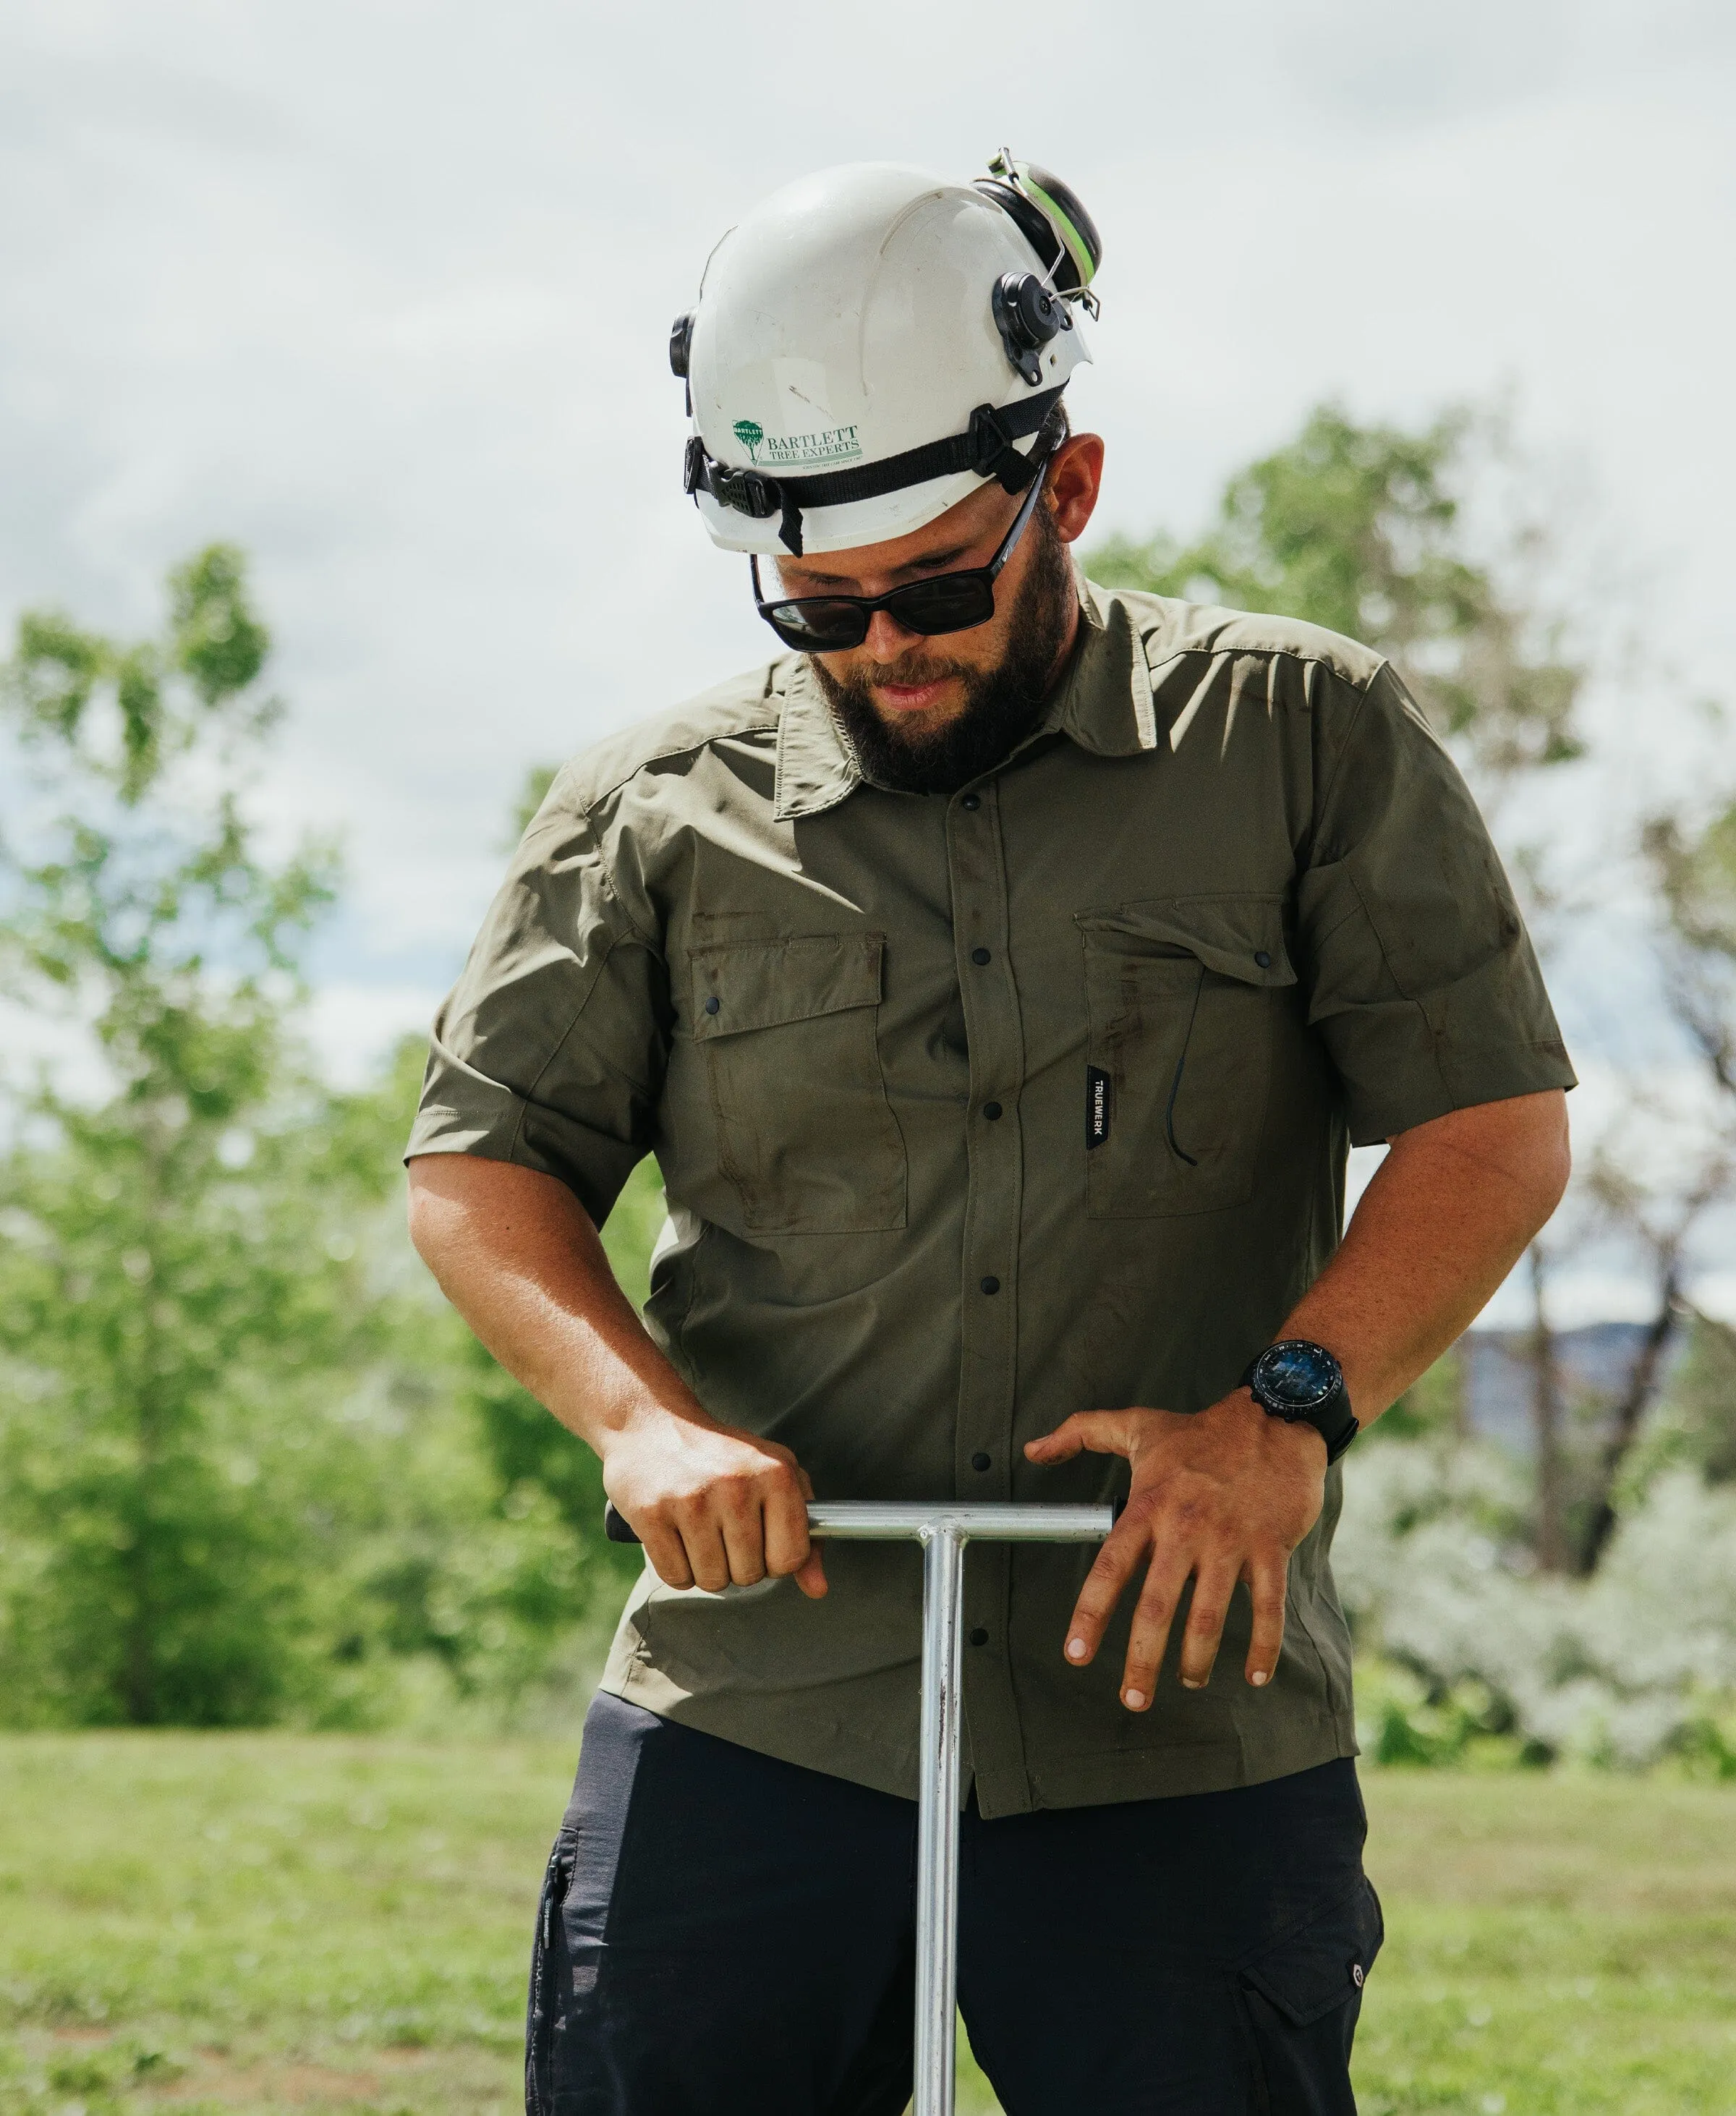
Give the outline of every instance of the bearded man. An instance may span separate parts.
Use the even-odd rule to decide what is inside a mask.
[[[1468,1324],[1555,1205],[1567,1177],[1566,1056],[1509,889],[1465,786],[1386,663],[1354,642],[1297,623],[1095,587],[1070,558],[1098,498],[1104,442],[1068,430],[1061,393],[1083,347],[1097,234],[1064,184],[1004,157],[974,185],[880,164],[827,170],[777,195],[724,238],[670,350],[690,392],[686,486],[788,651],[686,706],[586,750],[558,775],[439,1020],[411,1158],[415,1239],[448,1292],[494,1354],[600,1456],[607,1492],[644,1541],[649,1566],[621,1621],[545,1884],[533,1970],[526,2089],[535,2116],[897,2116],[909,2093],[920,1562],[907,1546],[809,1543],[807,1499],[1127,1501],[1103,1549],[981,1546],[967,1573],[959,1999],[973,2048],[1010,2115],[1346,2112],[1352,2032],[1381,1924],[1362,1866],[1348,1638],[1327,1562],[1346,1447]],[[596,1230],[645,1155],[657,1156],[670,1210],[642,1321],[613,1280]],[[1342,1229],[1347,1145],[1390,1146],[1348,1230]]]

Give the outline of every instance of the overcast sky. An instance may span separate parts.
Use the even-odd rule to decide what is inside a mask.
[[[1105,234],[1097,364],[1075,382],[1076,413],[1109,436],[1105,527],[1196,526],[1228,471],[1280,439],[1327,393],[1362,413],[1421,418],[1449,398],[1511,390],[1528,439],[1581,465],[1626,568],[1645,578],[1651,648],[1735,696],[1733,343],[1736,343],[1736,12],[1727,2],[1266,0],[1185,9],[1164,0],[771,7],[404,0],[0,0],[0,617],[46,600],[117,628],[150,626],[165,566],[214,536],[249,547],[293,715],[266,798],[274,823],[342,827],[353,881],[321,958],[325,1038],[354,1064],[426,1008],[453,971],[499,868],[505,814],[526,770],[766,655],[740,561],[713,552],[678,485],[682,412],[664,345],[716,237],[772,187],[829,160],[899,158],[966,178],[1003,143],[1073,182]]]

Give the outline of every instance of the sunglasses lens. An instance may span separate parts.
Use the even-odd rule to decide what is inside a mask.
[[[889,614],[906,630],[930,637],[972,628],[987,622],[994,614],[993,581],[981,571],[939,576],[932,581],[916,582],[897,591],[888,601]]]
[[[765,614],[781,638],[792,646],[807,651],[834,651],[851,648],[861,644],[866,635],[867,619],[859,605],[849,599],[807,598],[766,605]]]

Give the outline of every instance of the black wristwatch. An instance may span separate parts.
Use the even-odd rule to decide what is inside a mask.
[[[1320,1432],[1327,1446],[1329,1465],[1341,1458],[1360,1428],[1353,1414],[1339,1362],[1328,1349],[1307,1340],[1283,1340],[1270,1346],[1251,1363],[1241,1379],[1267,1414],[1290,1423],[1307,1423]]]

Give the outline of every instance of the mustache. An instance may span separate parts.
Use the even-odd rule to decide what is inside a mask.
[[[958,678],[968,683],[978,672],[970,665],[953,660],[916,654],[903,655],[890,664],[869,663],[852,672],[852,687],[865,692],[870,688],[887,685],[912,688]]]

